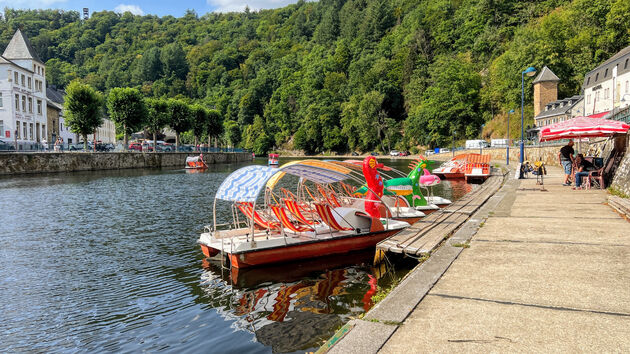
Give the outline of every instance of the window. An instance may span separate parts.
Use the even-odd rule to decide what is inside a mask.
[[[46,138],[46,127],[43,123],[42,125],[42,131],[41,129],[42,134],[42,137]]]
[[[587,80],[587,85],[591,84],[590,83],[590,81],[591,77],[588,77]]]
[[[626,59],[624,66],[624,69],[627,69],[628,65],[630,59]]]
[[[32,81],[31,77],[28,77],[28,88],[31,89],[32,87]]]
[[[25,75],[22,74],[21,77],[21,86],[23,86],[24,88],[25,84]]]
[[[22,96],[22,111],[24,111],[25,113],[26,109],[26,97],[24,96]]]
[[[608,67],[605,71],[604,78],[606,78],[608,74]]]
[[[37,100],[37,113],[41,115],[42,113],[42,102],[41,100]]]
[[[0,92],[0,108],[4,107],[3,106],[3,99],[2,92]]]
[[[19,95],[17,94],[15,94],[15,108],[17,112],[19,109]]]
[[[18,76],[19,76],[17,71],[15,72],[14,73],[14,79],[15,85],[18,85],[19,83]]]
[[[28,99],[28,109],[29,113],[33,113],[33,100],[30,96]]]
[[[16,138],[19,139],[20,139],[20,122],[18,121],[16,121]]]
[[[589,95],[591,94],[587,95],[587,104],[590,104],[591,102],[591,95]]]
[[[23,137],[21,137],[25,140],[28,139],[27,136],[27,123],[25,122],[23,122]]]
[[[30,123],[30,131],[29,129],[30,135],[29,134],[30,140],[33,140],[33,123]]]
[[[595,82],[597,82],[598,81],[599,73],[596,74]]]
[[[63,123],[60,123],[60,131],[63,131]]]

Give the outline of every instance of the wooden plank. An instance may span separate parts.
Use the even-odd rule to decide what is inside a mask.
[[[446,237],[455,231],[495,193],[500,188],[503,178],[502,174],[493,171],[492,175],[480,186],[447,207],[435,212],[424,218],[408,228],[393,236],[380,242],[377,246],[378,250],[400,253],[419,255],[431,252]]]

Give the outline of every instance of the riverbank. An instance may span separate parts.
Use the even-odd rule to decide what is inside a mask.
[[[180,167],[185,167],[186,157],[200,155],[196,153],[167,152],[159,153],[121,152],[102,153],[80,152],[67,152],[63,153],[53,152],[35,152],[31,153],[0,153],[0,175],[27,174],[59,172],[64,172],[145,168]],[[251,160],[251,153],[204,153],[204,160],[209,164],[245,162]]]
[[[623,329],[630,324],[630,295],[626,289],[630,278],[630,265],[625,261],[630,255],[630,236],[627,222],[606,204],[607,192],[602,190],[575,191],[560,185],[562,170],[551,165],[545,180],[545,190],[536,184],[536,179],[510,180],[472,217],[471,221],[485,220],[478,229],[462,228],[444,243],[429,259],[412,271],[402,283],[360,320],[353,320],[344,327],[347,333],[328,353],[395,353],[418,350],[450,352],[473,351],[578,351],[587,348],[591,351],[629,351],[630,347]]]

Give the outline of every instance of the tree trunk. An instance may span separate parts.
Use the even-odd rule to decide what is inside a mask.
[[[87,151],[88,151],[88,145],[87,138],[87,134],[82,134],[84,142],[84,150]]]
[[[217,137],[214,137],[214,147],[217,148],[218,146],[218,144]]]
[[[153,148],[153,152],[156,153],[157,151],[157,133],[154,129],[153,134],[153,142],[154,144]]]
[[[210,151],[209,148],[210,149],[212,137],[209,135],[208,136],[208,152]]]
[[[200,153],[199,140],[198,142],[198,138],[195,134],[195,147],[198,153],[199,151]]]
[[[128,142],[127,127],[126,122],[124,125],[123,123],[124,135],[124,150],[126,151],[128,148]]]
[[[179,132],[176,131],[176,146],[175,144],[176,148],[175,151],[178,152],[179,150]]]

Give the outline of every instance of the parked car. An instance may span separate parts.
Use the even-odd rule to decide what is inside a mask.
[[[142,144],[138,142],[133,142],[129,144],[129,150],[143,151],[142,150]]]
[[[354,150],[351,154],[351,156],[359,156],[359,154],[355,151]]]
[[[183,146],[179,146],[179,150],[177,151],[184,152],[194,152],[195,150],[193,146],[187,145],[181,145]]]
[[[410,155],[409,151],[403,151],[399,152],[398,156],[408,156]]]
[[[369,153],[371,154],[369,155],[374,156],[378,156],[380,155],[376,152],[374,151]]]
[[[15,148],[14,144],[7,142],[3,140],[0,140],[0,151],[14,151],[15,149]]]
[[[389,152],[389,155],[392,156],[399,156],[400,152],[396,150],[393,150]]]
[[[113,144],[109,143],[97,143],[96,147],[96,151],[103,152],[107,152],[111,151],[115,149],[115,147]]]

